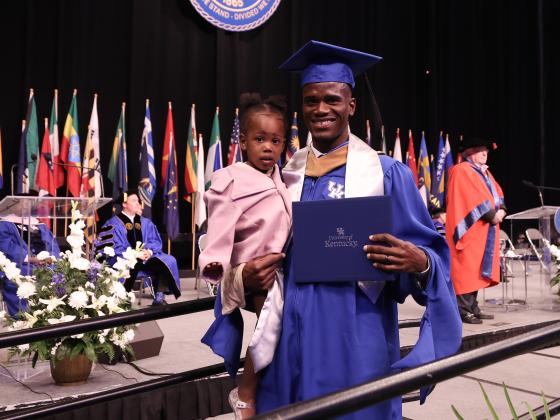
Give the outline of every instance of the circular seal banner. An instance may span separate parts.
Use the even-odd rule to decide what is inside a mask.
[[[227,31],[247,31],[255,28],[261,25],[268,20],[278,7],[280,0],[189,0],[200,15],[211,24]]]

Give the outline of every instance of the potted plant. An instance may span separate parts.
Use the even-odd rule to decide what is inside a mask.
[[[0,252],[0,269],[7,277],[18,285],[17,297],[27,300],[28,309],[16,318],[4,317],[10,330],[40,327],[123,312],[130,310],[134,299],[134,294],[125,290],[121,280],[130,277],[130,271],[137,262],[137,256],[142,247],[141,243],[137,243],[137,249],[128,249],[115,263],[112,267],[103,261],[104,254],[98,254],[94,260],[89,261],[83,252],[85,223],[77,207],[77,203],[73,201],[70,233],[66,238],[71,248],[57,258],[43,251],[36,257],[43,263],[35,268],[32,276],[22,276],[18,268]],[[17,346],[10,349],[11,356],[18,354],[25,356],[33,355],[33,367],[37,360],[50,360],[53,379],[60,384],[78,383],[86,380],[91,370],[92,362],[97,361],[97,354],[106,354],[110,360],[114,357],[115,346],[126,352],[131,352],[130,343],[134,336],[134,326],[121,326],[98,331],[91,331],[66,337],[47,339]],[[102,252],[108,256],[114,256],[114,250],[106,247]]]

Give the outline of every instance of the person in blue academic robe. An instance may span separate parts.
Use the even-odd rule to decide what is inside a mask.
[[[155,224],[149,219],[141,216],[142,208],[138,194],[134,189],[122,194],[117,203],[123,209],[106,221],[101,229],[95,244],[96,252],[102,252],[105,247],[114,248],[115,256],[108,259],[108,264],[114,264],[117,256],[121,257],[128,247],[135,249],[138,242],[143,243],[143,251],[129,278],[124,283],[127,292],[131,290],[137,278],[151,277],[155,295],[153,305],[165,303],[164,294],[172,294],[177,298],[181,295],[180,288],[180,279],[176,259],[162,251],[162,240]]]
[[[377,234],[370,237],[371,243],[363,245],[366,256],[374,266],[394,274],[394,281],[384,282],[296,283],[290,248],[284,261],[284,307],[279,339],[272,362],[262,372],[257,395],[257,412],[261,413],[296,402],[321,396],[423,364],[455,353],[461,344],[461,323],[449,274],[449,250],[443,237],[437,233],[408,168],[390,157],[379,155],[364,142],[350,133],[348,121],[355,111],[356,103],[352,96],[353,76],[378,61],[379,57],[322,43],[311,41],[280,67],[302,73],[303,117],[312,137],[312,143],[297,152],[283,170],[283,175],[293,200],[310,201],[381,195],[391,196],[393,227],[391,234]],[[426,308],[421,323],[419,339],[411,352],[401,359],[399,337],[397,304],[403,302],[408,295]],[[270,255],[246,263],[242,269],[243,282],[248,289],[265,283],[271,265],[277,264],[277,257]],[[347,418],[380,419],[402,418],[401,398],[394,398],[350,414]],[[423,402],[430,389],[423,389],[420,396]]]
[[[31,275],[33,268],[37,265],[43,263],[35,257],[42,251],[47,251],[56,258],[59,258],[60,250],[58,244],[49,229],[35,218],[24,218],[22,224],[22,217],[14,215],[10,215],[0,219],[0,251],[9,259],[16,264],[21,271],[21,275]],[[6,277],[3,273],[0,273],[0,282],[2,282],[2,293],[9,315],[14,316],[20,311],[25,311],[27,307],[27,301],[18,298],[17,293],[17,285]],[[30,253],[28,253],[28,241],[29,243],[29,249]]]

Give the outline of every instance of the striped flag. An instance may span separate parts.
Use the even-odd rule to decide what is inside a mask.
[[[26,120],[22,120],[22,128],[20,140],[20,144],[17,175],[16,180],[16,194],[29,193],[29,174],[27,164],[26,129]]]
[[[290,131],[290,138],[286,150],[286,162],[289,161],[296,151],[299,150],[300,146],[299,134],[298,129],[297,112],[294,112],[291,126]]]
[[[81,188],[81,162],[80,143],[78,127],[77,102],[77,90],[75,89],[68,114],[65,122],[62,139],[60,158],[64,162],[67,176],[67,188],[70,194],[75,197],[79,197]]]
[[[234,122],[230,142],[228,156],[228,166],[236,162],[242,162],[242,157],[241,150],[239,144],[240,132],[239,119],[238,115],[240,110],[236,107],[235,112]]]
[[[81,196],[84,197],[101,197],[101,182],[99,136],[99,127],[97,107],[97,94],[94,94],[94,99],[91,113],[83,159],[82,185]]]
[[[415,155],[414,146],[413,141],[412,130],[409,130],[409,142],[407,152],[407,159],[406,164],[408,165],[412,172],[414,180],[417,186],[418,186],[418,180],[417,163]]]
[[[198,153],[197,166],[197,174],[196,178],[197,180],[196,193],[195,218],[194,216],[195,223],[199,228],[203,224],[206,219],[206,207],[203,199],[203,195],[205,190],[204,175],[204,150],[203,143],[202,134],[199,134],[197,155]]]
[[[444,200],[446,199],[447,193],[447,183],[449,175],[449,170],[454,166],[452,153],[449,140],[449,136],[447,133],[446,138],[444,150],[445,150],[444,173]],[[442,202],[445,203],[445,201]]]
[[[197,135],[195,119],[195,104],[192,104],[191,110],[186,151],[184,180],[185,190],[184,200],[191,202],[191,195],[197,191],[197,183],[198,161],[201,157],[197,157]],[[204,186],[204,170],[202,173],[202,183]]]
[[[152,201],[155,195],[157,186],[156,182],[155,161],[153,146],[151,119],[149,105],[149,99],[146,99],[146,107],[145,112],[144,127],[142,135],[140,155],[140,178],[138,188],[139,195],[143,205],[143,216],[150,218],[152,217]]]
[[[108,178],[112,181],[113,185],[112,198],[116,200],[122,193],[128,190],[127,163],[125,125],[125,104],[123,101],[120,116],[114,140],[111,157],[108,170]]]
[[[179,232],[178,192],[178,181],[176,159],[176,153],[173,133],[168,138],[168,157],[166,169],[167,171],[165,179],[164,194],[164,223],[166,227],[166,232],[169,239],[172,240],[178,236]]]
[[[55,88],[51,111],[49,124],[49,136],[51,145],[52,161],[54,168],[54,180],[56,188],[61,188],[64,184],[64,169],[62,165],[61,166],[60,153],[58,119],[58,90]]]
[[[432,189],[433,203],[440,207],[445,206],[445,195],[447,176],[447,171],[453,164],[450,150],[448,150],[449,145],[448,141],[444,143],[443,136],[443,132],[440,132],[438,147],[437,161],[436,162],[435,178]]]
[[[401,145],[400,140],[400,130],[401,129],[397,128],[396,134],[395,145],[394,143],[393,158],[399,162],[403,162],[402,157]]]
[[[219,120],[219,107],[216,107],[216,110],[213,122],[209,147],[208,152],[205,170],[205,189],[210,188],[212,174],[223,167],[222,161],[221,142]]]
[[[48,120],[46,117],[44,120],[44,136],[43,136],[41,152],[37,171],[36,182],[36,186],[39,191],[39,196],[43,196],[48,194],[52,196],[56,196],[56,188],[54,180],[54,170],[49,132],[49,125]]]
[[[430,198],[431,184],[431,176],[429,160],[424,130],[422,132],[421,144],[420,148],[418,164],[418,170],[419,188],[421,192],[422,197],[427,207]]]

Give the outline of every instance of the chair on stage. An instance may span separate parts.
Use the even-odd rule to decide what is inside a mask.
[[[541,268],[548,272],[548,268],[543,258],[543,250],[546,246],[545,239],[539,230],[532,228],[528,228],[525,232],[528,241],[536,259],[539,261]]]
[[[141,306],[142,304],[142,297],[145,293],[145,289],[147,288],[152,299],[152,301],[155,297],[155,292],[153,287],[152,278],[149,276],[140,276],[135,279],[133,287],[133,291],[138,293],[138,305]]]
[[[207,234],[202,234],[198,239],[198,247],[200,252],[202,252],[206,246],[207,242]],[[213,284],[209,282],[205,281],[207,285],[209,296],[216,296],[218,287],[217,288],[217,284]],[[198,290],[198,286],[200,278],[201,278],[200,267],[197,267],[196,271],[195,280],[195,289]]]

